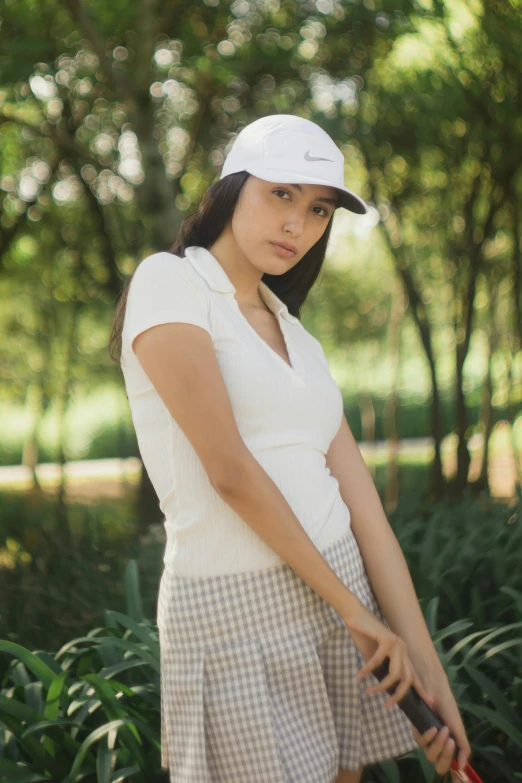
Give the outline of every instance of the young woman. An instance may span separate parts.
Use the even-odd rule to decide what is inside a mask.
[[[225,161],[220,179],[207,190],[195,214],[187,218],[171,251],[153,253],[139,264],[119,304],[111,338],[122,337],[121,363],[140,452],[165,516],[167,540],[157,608],[161,655],[162,765],[175,783],[357,783],[364,765],[401,756],[421,746],[438,773],[448,772],[455,747],[447,730],[419,735],[397,705],[412,684],[437,709],[458,741],[461,768],[471,753],[457,705],[423,618],[405,561],[343,413],[342,397],[319,341],[299,321],[300,308],[322,268],[335,208],[365,214],[365,202],[345,187],[343,153],[318,125],[293,115],[271,115],[247,125],[237,137]],[[390,674],[381,684],[370,671],[388,657]],[[398,686],[392,698],[385,691],[392,683]]]

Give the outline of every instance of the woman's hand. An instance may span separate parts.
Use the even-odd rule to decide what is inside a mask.
[[[459,749],[458,761],[460,770],[464,768],[471,752],[461,717],[447,678],[443,679],[431,694],[427,691],[419,677],[409,656],[405,642],[381,622],[360,600],[354,610],[343,619],[357,647],[365,659],[365,663],[358,672],[357,679],[361,679],[389,657],[389,673],[381,682],[366,689],[367,693],[382,692],[397,683],[397,688],[384,704],[388,708],[402,700],[412,685],[433,710],[437,712],[445,725],[438,733],[435,728],[422,735],[412,726],[412,733],[415,741],[424,749],[426,756],[434,765],[439,774],[449,771],[455,747],[453,740],[446,741],[450,731],[455,738]],[[456,783],[460,780],[452,769],[452,780]]]
[[[459,751],[458,757],[459,769],[464,769],[472,753],[458,707],[448,681],[447,680],[434,689],[433,698],[426,699],[429,705],[439,716],[444,723],[444,727],[438,731],[433,727],[422,735],[413,727],[412,732],[414,739],[423,749],[428,760],[434,764],[436,772],[440,774],[447,772],[455,751],[455,742],[447,737],[451,733],[455,738]],[[457,783],[461,780],[452,769],[452,783]]]
[[[391,686],[397,683],[396,690],[386,703],[388,708],[403,698],[413,684],[420,696],[427,701],[431,698],[420,679],[409,657],[405,642],[381,622],[360,600],[357,606],[348,616],[343,619],[357,647],[366,661],[357,674],[357,680],[368,674],[388,657],[389,661],[389,673],[379,684],[367,687],[366,693],[373,693],[386,690]]]

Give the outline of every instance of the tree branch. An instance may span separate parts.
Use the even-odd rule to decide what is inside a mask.
[[[107,54],[105,41],[96,26],[93,20],[79,0],[64,0],[75,22],[92,45],[100,61],[100,65],[109,79],[117,98],[126,103],[126,107],[130,114],[135,114],[133,89],[125,75],[115,67],[112,58]]]
[[[55,130],[53,126],[44,119],[41,125],[37,126],[15,116],[7,115],[0,110],[0,125],[4,123],[12,122],[30,130],[41,137],[51,139],[60,150],[67,154],[71,154],[93,164],[98,168],[101,165],[99,160],[91,155],[88,149],[77,142],[77,140],[60,132]]]

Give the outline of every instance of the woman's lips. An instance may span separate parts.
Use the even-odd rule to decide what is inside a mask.
[[[275,243],[271,242],[272,245],[278,254],[285,258],[290,258],[295,256],[296,254],[295,252],[283,247],[282,246]]]

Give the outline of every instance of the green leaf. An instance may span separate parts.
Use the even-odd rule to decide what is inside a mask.
[[[113,729],[99,742],[97,756],[96,767],[97,779],[98,783],[110,783],[115,764],[117,753],[113,748],[114,746],[115,730]]]
[[[6,715],[25,723],[25,727],[22,727],[22,731],[26,730],[30,725],[41,723],[45,720],[45,716],[33,708],[14,698],[7,698],[0,694],[0,711],[3,723],[7,725]],[[80,743],[70,734],[64,733],[62,739],[62,745],[65,750],[72,754],[76,753]],[[49,747],[44,749],[49,751]]]
[[[116,620],[129,629],[132,630],[136,637],[145,643],[149,648],[152,654],[159,658],[160,653],[159,642],[155,639],[152,636],[151,630],[144,627],[130,617],[114,610],[106,610],[105,614],[110,619]]]
[[[41,768],[55,772],[57,768],[53,758],[36,737],[22,737],[25,731],[26,727],[10,715],[2,714],[2,723],[16,738],[19,744],[32,759]]]
[[[69,706],[67,712],[68,716],[72,715],[78,709],[77,720],[83,724],[83,719],[89,715],[93,714],[102,704],[101,700],[90,697],[86,697],[73,700]]]
[[[83,680],[91,685],[107,710],[112,712],[115,718],[125,716],[125,711],[116,698],[113,690],[110,686],[109,682],[105,680],[98,675],[93,673],[82,677]]]
[[[522,627],[522,622],[518,622],[503,626],[500,628],[496,628],[487,633],[481,640],[470,649],[463,660],[463,664],[465,664],[486,644],[492,639],[499,635],[506,633],[507,631]]]
[[[510,724],[504,717],[494,710],[489,708],[469,702],[462,702],[461,706],[469,712],[477,717],[482,717],[488,720],[489,724],[497,727],[508,736],[522,749],[522,733]]]
[[[46,704],[44,714],[48,719],[56,719],[59,713],[60,701],[60,697],[64,688],[64,682],[67,676],[67,671],[64,671],[55,677],[49,688],[46,700]],[[68,692],[66,688],[64,692]]]
[[[43,714],[45,709],[45,689],[41,681],[34,679],[26,685],[23,690],[24,692],[24,699],[25,703],[37,710]]]
[[[59,650],[56,654],[55,657],[57,660],[74,647],[81,642],[90,642],[94,648],[99,638],[88,635],[84,636],[78,637],[64,644]],[[106,633],[106,628],[101,629],[103,633]]]
[[[473,622],[465,619],[463,619],[454,622],[445,628],[438,631],[433,637],[433,641],[437,643],[441,641],[449,636],[453,634],[460,633],[464,631],[468,628],[473,625]]]
[[[506,585],[502,585],[499,591],[508,595],[514,599],[518,609],[518,613],[522,614],[522,591],[519,591],[511,587]],[[517,552],[517,559],[519,556]]]
[[[149,664],[159,675],[160,671],[160,661],[149,653],[147,650],[137,644],[125,639],[107,637],[107,640],[100,644],[100,648],[114,649],[120,649],[127,653],[133,652],[137,658],[142,660]]]
[[[505,650],[522,645],[522,638],[507,641],[490,648],[484,655],[484,660],[489,659],[495,655],[497,655]]]
[[[49,776],[43,775],[30,770],[23,764],[18,764],[9,760],[3,759],[0,755],[0,771],[2,783],[37,783],[40,781],[49,781]]]
[[[473,633],[467,636],[460,640],[454,645],[451,647],[446,656],[446,660],[449,662],[455,655],[457,653],[469,644],[473,639],[486,635],[490,631],[486,630],[481,630]]]
[[[13,658],[9,665],[9,668],[7,672],[7,677],[6,681],[11,681],[16,685],[20,685],[24,686],[32,682],[32,679],[24,664],[19,660]]]
[[[485,747],[480,747],[480,756],[489,761],[496,773],[503,773],[507,782],[513,779],[513,769],[504,759],[504,753],[501,748],[493,746],[489,746]],[[474,767],[474,762],[472,758],[471,762]]]
[[[479,687],[481,691],[487,695],[493,704],[505,719],[511,721],[514,727],[517,727],[522,730],[522,719],[520,715],[512,706],[496,685],[484,674],[474,667],[465,664],[464,667],[469,677],[475,681]]]
[[[33,733],[37,733],[42,730],[50,727],[52,728],[62,726],[76,726],[83,728],[82,723],[77,723],[66,718],[59,718],[61,719],[48,720],[44,720],[27,727],[21,736],[23,738],[28,736]]]
[[[112,678],[113,675],[118,674],[129,669],[137,667],[147,666],[149,665],[147,661],[141,661],[132,659],[127,661],[123,661],[106,667],[99,671],[99,675],[107,679]]]
[[[56,675],[53,671],[34,654],[24,647],[18,644],[8,641],[0,640],[0,651],[9,653],[23,662],[26,667],[31,670],[38,680],[42,682],[47,690],[54,680]]]
[[[436,772],[432,763],[428,761],[423,749],[419,747],[417,751],[419,761],[424,777],[425,783],[435,783],[438,776]]]
[[[69,775],[64,779],[63,783],[77,783],[78,777],[80,773],[83,761],[90,747],[96,742],[114,729],[123,727],[132,722],[132,718],[124,717],[110,722],[96,729],[84,740],[72,765]],[[138,768],[143,770],[143,764]]]
[[[384,773],[387,783],[401,783],[401,779],[400,775],[399,768],[396,762],[392,760],[385,760],[379,762],[379,767]]]
[[[132,776],[140,771],[139,767],[135,766],[130,767],[126,767],[116,771],[111,779],[111,783],[118,783],[123,780]]]
[[[109,683],[95,674],[92,674],[82,677],[93,686],[101,700],[110,719],[116,719],[125,717],[125,711],[119,703]],[[135,725],[132,721],[130,727],[123,727],[121,733],[122,743],[127,747],[142,769],[145,763],[139,746],[142,742]]]
[[[436,632],[436,620],[439,602],[439,598],[440,597],[436,596],[429,601],[426,612],[426,621],[429,628],[431,636],[434,637]]]
[[[28,722],[43,720],[46,717],[42,713],[30,706],[14,698],[8,698],[2,694],[0,694],[0,714],[4,714],[11,715],[17,719]]]

